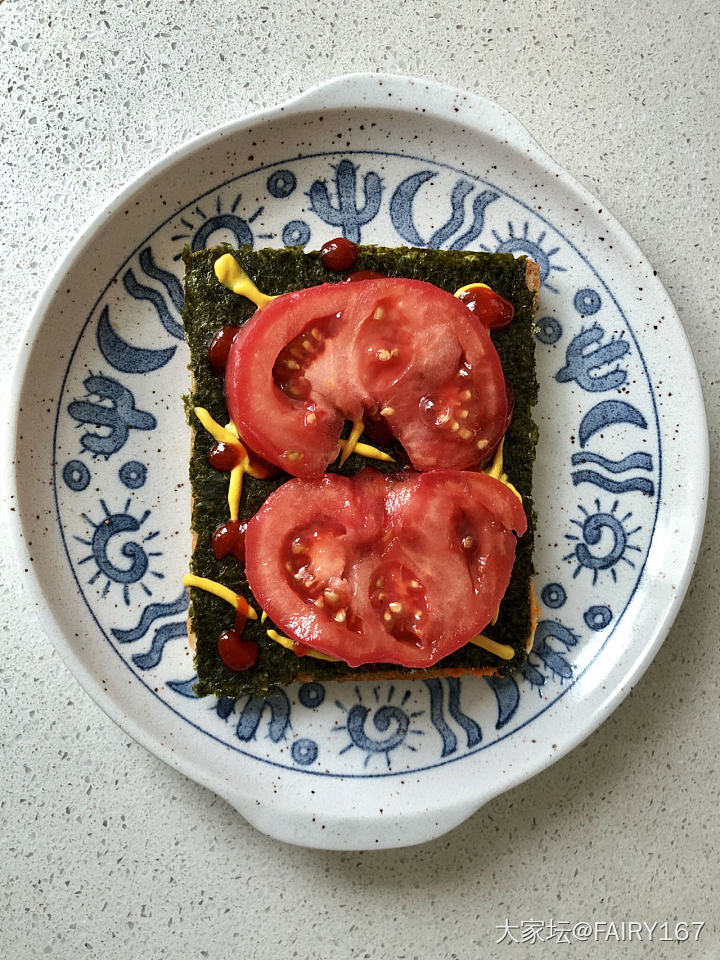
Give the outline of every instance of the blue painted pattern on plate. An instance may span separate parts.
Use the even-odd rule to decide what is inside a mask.
[[[516,734],[562,695],[602,652],[636,589],[652,535],[661,478],[660,446],[652,392],[632,328],[608,285],[585,256],[553,224],[496,185],[425,158],[358,152],[304,157],[259,169],[213,188],[162,223],[110,277],[74,349],[59,405],[54,458],[59,518],[69,563],[85,600],[104,634],[133,675],[201,731],[261,761],[322,775],[379,776],[451,762]],[[187,593],[178,585],[186,562],[188,501],[182,452],[187,442],[180,397],[187,358],[182,340],[181,250],[186,243],[194,251],[222,241],[254,245],[319,245],[337,234],[357,242],[407,243],[420,247],[501,251],[531,256],[539,264],[542,285],[536,333],[542,439],[536,474],[548,478],[536,490],[539,519],[536,584],[541,611],[533,648],[522,671],[513,677],[450,679],[343,686],[308,683],[261,698],[198,700],[191,689],[196,680],[184,640]]]

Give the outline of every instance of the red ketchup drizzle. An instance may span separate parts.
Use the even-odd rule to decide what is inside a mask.
[[[359,270],[348,275],[343,282],[350,282],[384,278],[386,275],[378,272],[367,270]]]
[[[219,560],[223,559],[231,553],[239,563],[245,563],[245,535],[247,528],[247,522],[236,520],[227,520],[219,525],[213,533],[211,539],[214,556]]]
[[[514,318],[514,305],[491,289],[486,287],[476,287],[475,289],[467,290],[459,294],[458,298],[478,319],[482,325],[491,330],[498,330],[507,327]]]
[[[235,629],[223,631],[218,638],[217,645],[218,652],[222,660],[228,668],[234,671],[244,671],[250,669],[257,661],[259,654],[259,648],[257,642],[253,640],[243,640],[240,635],[245,622],[238,628],[237,616],[236,618]]]
[[[216,375],[220,375],[224,374],[231,346],[234,338],[240,328],[235,326],[223,326],[213,337],[208,348],[208,361],[211,368]]]
[[[228,444],[221,441],[215,444],[211,449],[207,458],[210,465],[215,469],[221,471],[230,471],[241,463],[244,458],[244,450],[240,445]]]
[[[358,253],[358,248],[356,244],[344,238],[340,237],[331,240],[324,244],[320,252],[321,259],[323,263],[327,268],[336,272],[340,272],[350,270],[354,265],[357,259]]]

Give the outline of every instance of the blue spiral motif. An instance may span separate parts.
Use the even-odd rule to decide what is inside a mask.
[[[553,345],[559,340],[562,335],[562,326],[554,317],[544,317],[537,322],[538,329],[536,333],[536,338],[545,345]]]
[[[86,465],[81,461],[77,460],[69,460],[63,469],[62,474],[64,481],[69,488],[75,492],[80,492],[86,488],[90,482],[91,476],[90,472]]]
[[[325,696],[325,688],[321,683],[315,682],[309,682],[302,685],[299,689],[298,694],[298,698],[301,704],[310,709],[314,709],[320,706],[324,702]]]
[[[611,514],[603,513],[597,513],[586,518],[582,528],[584,543],[578,543],[575,549],[576,558],[581,565],[593,570],[605,570],[615,565],[621,558],[625,550],[626,540],[626,533],[622,523]],[[598,556],[592,554],[586,545],[595,546],[600,542],[604,530],[609,530],[613,538],[613,544],[605,554]]]
[[[274,198],[285,198],[292,194],[296,187],[297,181],[295,176],[291,170],[284,169],[276,171],[269,176],[267,180],[267,190]]]
[[[566,601],[566,592],[560,583],[553,583],[546,584],[541,593],[541,598],[543,603],[548,607],[552,609],[557,609],[563,606]]]
[[[122,556],[130,560],[131,564],[126,568],[117,567],[108,557],[108,546],[112,538],[123,533],[138,531],[145,517],[140,521],[129,514],[112,514],[106,517],[104,521],[96,527],[92,539],[92,552],[99,569],[109,580],[124,584],[130,584],[141,580],[148,568],[148,557],[142,546],[133,541],[124,543],[121,549]]]
[[[138,461],[129,461],[120,467],[119,472],[119,477],[122,483],[129,489],[137,489],[143,486],[146,480],[147,473],[147,469],[145,465]]]
[[[307,738],[302,738],[293,743],[291,749],[291,754],[293,759],[298,765],[305,766],[310,765],[316,761],[319,751],[318,745],[314,740]]]
[[[390,730],[392,723],[396,724],[396,728],[386,737],[382,739],[377,739],[370,736],[365,732],[365,725],[370,709],[361,704],[356,704],[348,711],[347,722],[347,729],[353,744],[369,754],[389,752],[404,742],[409,728],[409,716],[397,706],[385,705],[376,710],[373,716],[373,724],[378,732],[383,733]]]
[[[589,629],[596,631],[600,631],[607,627],[612,618],[612,613],[609,607],[602,605],[593,605],[584,613],[584,620]]]
[[[302,220],[292,220],[287,223],[282,233],[282,239],[285,246],[305,246],[310,239],[311,233],[310,228],[306,222]]]
[[[594,290],[590,288],[584,288],[576,292],[573,302],[574,307],[579,314],[586,316],[591,316],[595,314],[600,310],[602,302],[599,294]]]

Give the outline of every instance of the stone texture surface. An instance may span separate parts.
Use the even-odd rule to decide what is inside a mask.
[[[720,511],[714,486],[697,573],[677,621],[657,658],[630,697],[592,737],[557,765],[489,805],[450,835],[424,847],[366,854],[316,852],[282,846],[254,832],[223,802],[164,766],[115,727],[76,685],[17,598],[12,557],[0,556],[2,763],[0,859],[0,954],[6,957],[158,957],[449,958],[553,955],[557,944],[495,945],[499,925],[527,920],[649,922],[706,921],[699,943],[662,943],[657,928],[652,956],[716,957],[720,938],[720,834],[718,578]],[[610,207],[643,248],[671,293],[697,357],[709,415],[713,464],[717,464],[720,339],[714,281],[718,260],[718,27],[715,3],[703,0],[597,4],[588,0],[506,2],[361,0],[340,8],[313,3],[106,0],[0,2],[0,207],[2,214],[0,326],[3,382],[33,299],[63,247],[113,190],[181,140],[342,72],[376,70],[430,77],[490,96],[519,117],[553,156]],[[573,957],[637,955],[640,946],[590,942],[569,947]]]

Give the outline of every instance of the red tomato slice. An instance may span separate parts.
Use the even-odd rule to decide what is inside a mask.
[[[486,330],[455,297],[426,282],[382,277],[350,284],[328,284],[284,295],[259,310],[234,339],[226,368],[225,391],[230,416],[248,445],[260,456],[298,477],[318,478],[339,452],[339,438],[344,421],[384,417],[392,433],[402,444],[417,470],[461,470],[486,462],[506,430],[508,409],[505,382],[499,357]]]
[[[483,473],[440,471],[422,474],[405,472],[387,476],[368,468],[352,478],[327,474],[320,481],[290,480],[270,495],[248,525],[246,536],[246,574],[253,594],[276,625],[291,638],[356,667],[369,663],[390,663],[417,668],[428,667],[457,650],[488,624],[506,591],[515,558],[515,532],[522,536],[528,524],[520,501],[505,485]]]

